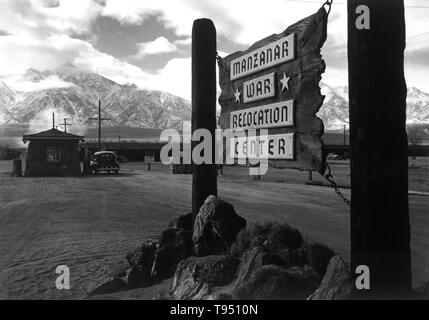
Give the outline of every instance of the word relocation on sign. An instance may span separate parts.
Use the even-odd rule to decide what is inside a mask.
[[[232,158],[243,158],[252,159],[256,158],[263,159],[286,159],[290,160],[294,159],[294,133],[287,134],[271,135],[266,136],[244,137],[239,137],[231,140],[230,152]]]
[[[232,61],[230,67],[230,79],[234,80],[259,71],[261,71],[279,64],[284,63],[295,58],[295,52],[294,48],[295,44],[295,34],[291,34],[283,38],[258,49],[250,52]]]
[[[219,60],[219,84],[222,91],[219,98],[221,109],[219,123],[222,129],[231,129],[235,132],[247,134],[247,140],[241,137],[232,139],[226,144],[234,150],[230,152],[237,159],[253,157],[259,153],[259,158],[266,156],[269,163],[278,168],[291,168],[315,171],[323,174],[325,170],[325,157],[322,137],[324,130],[323,121],[316,115],[325,100],[320,91],[321,76],[326,67],[321,55],[321,49],[327,37],[327,11],[322,7],[318,12],[295,23],[279,34],[274,34],[256,42],[246,50],[233,53]],[[250,134],[250,130],[258,130],[262,139],[254,141]]]
[[[257,129],[264,128],[287,127],[294,126],[294,100],[289,100],[287,101],[265,105],[257,107],[231,112],[230,122],[230,128],[234,130],[239,129],[246,129],[250,128]]]

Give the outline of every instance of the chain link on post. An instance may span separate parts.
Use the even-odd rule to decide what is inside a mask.
[[[328,170],[328,172],[325,176],[325,179],[329,182],[331,186],[335,191],[338,196],[350,207],[351,205],[351,201],[347,198],[346,198],[338,187],[336,183],[333,179],[333,177],[331,169],[328,163],[326,161],[326,166]]]
[[[331,11],[331,7],[333,3],[333,0],[327,0],[323,5],[322,7],[326,5],[328,6],[328,9],[327,14],[329,15]]]

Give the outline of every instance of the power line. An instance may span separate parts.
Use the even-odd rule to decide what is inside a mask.
[[[306,4],[304,3],[315,4],[323,4],[323,1],[314,1],[308,0],[310,1],[294,0],[284,0],[282,1],[289,2],[294,2],[301,3]],[[408,8],[414,8],[425,9],[429,9],[429,6],[424,6],[410,5],[406,5],[403,7]],[[336,1],[332,4],[335,5],[347,5],[347,3],[341,2],[336,2]]]
[[[348,57],[347,54],[346,56],[342,56],[337,58],[325,61],[326,63],[330,63],[344,59]],[[424,32],[426,33],[423,33],[412,36],[405,38],[408,40],[416,38],[421,36],[428,35],[429,35],[429,32]],[[289,1],[294,1],[292,0],[286,0]]]
[[[425,32],[425,33],[420,34],[408,37],[407,36],[407,40],[422,36],[429,34],[429,32]]]

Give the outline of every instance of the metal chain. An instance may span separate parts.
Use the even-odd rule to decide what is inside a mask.
[[[327,15],[329,15],[331,11],[331,7],[333,3],[333,0],[327,0],[323,5],[323,6],[327,5],[328,7]]]
[[[350,207],[351,205],[351,200],[345,197],[334,180],[333,181],[333,177],[331,169],[328,163],[326,161],[326,166],[328,170],[328,172],[325,176],[325,179],[329,182],[331,186],[335,191],[338,196]]]

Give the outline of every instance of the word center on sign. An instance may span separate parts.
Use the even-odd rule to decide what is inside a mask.
[[[295,133],[289,133],[287,134],[254,136],[242,137],[231,139],[231,144],[230,149],[232,158],[253,159],[263,159],[294,160],[294,142]]]

